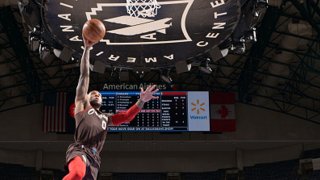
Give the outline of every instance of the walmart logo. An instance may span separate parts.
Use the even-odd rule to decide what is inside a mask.
[[[204,103],[200,103],[200,101],[201,100],[197,99],[195,104],[194,102],[191,103],[192,107],[192,110],[194,113],[195,111],[198,115],[202,112],[200,111],[205,112],[205,110],[203,106],[206,104]]]

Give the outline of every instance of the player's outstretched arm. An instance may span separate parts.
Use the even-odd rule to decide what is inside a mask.
[[[155,93],[159,91],[159,89],[156,89],[156,85],[151,85],[153,86],[148,86],[145,91],[141,87],[140,98],[133,106],[132,106],[125,112],[114,114],[115,115],[111,116],[111,120],[107,123],[112,126],[117,126],[122,124],[123,123],[132,121],[134,118],[140,111],[143,108],[144,104],[145,103],[153,99],[157,99],[159,98],[158,96],[154,96]]]
[[[78,83],[76,90],[75,105],[75,114],[76,114],[81,111],[83,111],[85,107],[88,103],[87,101],[88,101],[87,95],[89,86],[90,64],[89,59],[90,61],[90,50],[95,43],[91,42],[87,40],[83,37],[84,45],[84,49],[81,60],[80,65],[80,75]]]

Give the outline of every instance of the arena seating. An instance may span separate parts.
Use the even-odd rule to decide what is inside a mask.
[[[259,164],[250,167],[246,167],[235,176],[226,176],[227,169],[218,170],[213,172],[181,173],[177,173],[178,176],[177,179],[182,180],[231,180],[235,179],[248,180],[302,180],[320,180],[320,170],[316,171],[308,171],[303,174],[299,174],[299,159],[294,159],[296,160],[291,160],[278,162]],[[29,167],[25,167],[21,165],[17,165],[0,163],[0,180],[51,180],[62,179],[66,172],[59,170],[51,170],[53,169],[38,171],[34,168]],[[110,176],[112,180],[166,180],[170,179],[167,173],[111,173]],[[320,158],[320,149],[317,150],[307,151],[301,154],[301,159],[314,158]],[[99,177],[98,179],[104,179],[103,177]]]

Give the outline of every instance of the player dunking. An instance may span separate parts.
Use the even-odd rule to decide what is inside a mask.
[[[84,41],[84,50],[80,64],[80,75],[78,85],[76,89],[75,106],[75,114],[76,128],[74,138],[75,142],[70,145],[66,153],[66,160],[69,172],[62,180],[79,180],[83,179],[88,180],[96,180],[100,166],[100,153],[103,147],[106,137],[108,125],[119,125],[125,122],[131,121],[141,110],[145,102],[158,98],[159,97],[153,96],[158,90],[155,85],[147,87],[145,91],[141,87],[140,99],[125,112],[119,113],[108,117],[99,111],[102,101],[101,94],[97,91],[91,91],[88,95],[89,81],[89,65],[90,49],[95,43],[91,42],[83,37]]]

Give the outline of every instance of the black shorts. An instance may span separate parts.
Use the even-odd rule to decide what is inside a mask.
[[[84,162],[85,162],[86,166],[86,170],[85,177],[82,179],[85,180],[96,180],[98,175],[98,172],[100,167],[100,163],[91,155],[87,151],[89,150],[87,148],[70,145],[66,153],[66,167],[67,167],[69,162],[74,158],[77,156],[81,157]]]

